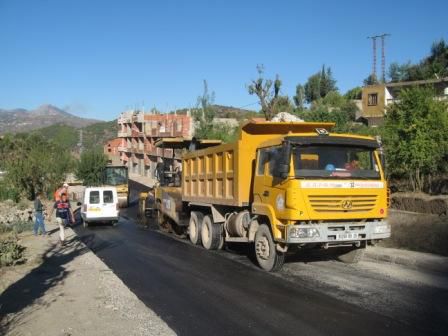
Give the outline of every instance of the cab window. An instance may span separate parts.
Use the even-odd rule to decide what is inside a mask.
[[[265,164],[269,161],[269,148],[259,149],[258,164],[257,171],[257,175],[264,175],[265,168]]]
[[[260,150],[259,151],[258,164],[257,171],[257,175],[264,175],[266,163],[268,164],[268,169],[266,173],[267,175],[272,176],[274,172],[276,163],[279,158],[281,147],[272,147],[268,148],[264,148]]]

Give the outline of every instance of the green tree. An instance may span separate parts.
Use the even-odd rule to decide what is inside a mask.
[[[296,93],[293,98],[295,106],[299,111],[304,109],[305,99],[305,91],[303,85],[299,84],[296,87]]]
[[[330,67],[326,68],[323,64],[321,71],[309,77],[307,81],[304,86],[304,93],[306,102],[310,103],[324,97],[329,93],[338,90],[336,85],[336,81],[333,77],[332,72]]]
[[[367,76],[363,81],[364,86],[373,85],[379,84],[379,82],[376,76],[377,75],[371,74]]]
[[[78,179],[82,180],[85,186],[97,186],[102,184],[104,175],[104,170],[107,164],[107,158],[104,154],[101,148],[97,147],[83,152],[77,165],[76,169],[75,174]]]
[[[351,100],[358,100],[362,99],[362,88],[358,86],[347,91],[344,95],[345,98]]]
[[[274,115],[275,115],[281,112],[293,113],[294,112],[294,108],[293,104],[288,96],[278,96],[278,98],[275,103],[273,107]]]
[[[203,94],[197,98],[197,108],[193,110],[193,116],[196,122],[195,135],[198,138],[204,139],[209,137],[213,129],[213,122],[215,115],[215,110],[213,106],[215,96],[214,92],[209,93],[208,88],[207,80],[203,80]]]
[[[323,98],[328,94],[331,92],[337,91],[338,89],[336,85],[336,81],[333,77],[332,72],[330,67],[329,66],[326,70],[325,65],[323,65],[322,68],[320,76],[320,96]]]
[[[277,75],[275,80],[267,79],[263,77],[264,72],[264,68],[261,64],[257,66],[258,77],[256,80],[252,80],[248,87],[248,91],[250,95],[255,95],[258,97],[262,112],[267,120],[271,120],[275,113],[275,107],[279,98],[280,90],[282,83],[278,75]]]
[[[332,92],[328,93],[325,98],[321,98],[313,102],[309,110],[299,111],[299,116],[306,121],[336,122],[335,123],[334,131],[340,133],[350,132],[357,128],[353,124],[358,109],[355,103],[333,90]]]
[[[390,81],[394,82],[405,81],[423,80],[427,79],[440,78],[448,76],[448,42],[447,44],[443,38],[439,41],[437,41],[432,44],[429,55],[421,60],[419,63],[413,64],[409,62],[402,64],[392,63],[389,68],[388,74]]]
[[[425,183],[432,176],[445,170],[448,157],[448,126],[447,103],[434,99],[434,91],[430,88],[416,88],[402,90],[398,101],[389,107],[385,119],[383,139],[386,151],[386,155],[390,174],[395,177],[409,179],[414,191],[421,191]]]
[[[307,82],[304,84],[304,88],[305,98],[306,102],[311,103],[316,100],[320,98],[321,98],[320,79],[320,73],[316,73],[308,78]]]
[[[2,153],[6,153],[2,165],[6,172],[5,182],[7,187],[11,190],[15,190],[19,196],[23,196],[29,199],[33,199],[37,190],[48,194],[52,191],[64,180],[66,175],[73,167],[73,160],[68,150],[35,134],[20,134],[13,137],[9,138],[7,143],[2,146]]]

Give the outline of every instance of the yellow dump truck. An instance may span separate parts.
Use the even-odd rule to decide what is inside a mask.
[[[374,138],[352,135],[331,133],[332,123],[284,122],[255,122],[251,121],[241,127],[238,140],[230,144],[224,144],[203,149],[186,151],[183,155],[180,185],[171,180],[155,188],[153,201],[160,227],[169,229],[178,234],[188,235],[193,244],[200,244],[207,249],[219,249],[226,243],[236,242],[253,244],[257,261],[261,268],[267,271],[277,271],[283,265],[286,253],[298,253],[302,250],[312,248],[332,249],[341,261],[352,263],[360,259],[366,247],[390,236],[390,226],[387,221],[389,196],[380,157],[380,146]]]

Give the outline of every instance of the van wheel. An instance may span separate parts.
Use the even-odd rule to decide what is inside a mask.
[[[201,231],[203,219],[204,217],[202,213],[196,211],[192,211],[190,214],[189,227],[189,237],[191,242],[195,245],[199,245],[201,242]]]
[[[255,235],[255,253],[259,266],[264,270],[270,272],[275,272],[279,271],[282,267],[284,263],[285,257],[285,253],[277,251],[269,227],[266,225],[260,225]]]
[[[83,221],[83,226],[84,228],[88,228],[89,224],[87,221]]]
[[[337,258],[338,260],[344,263],[351,264],[358,263],[362,258],[365,252],[366,248],[365,247],[361,247],[355,248],[357,247],[353,247],[349,248],[342,248],[336,253],[338,253]]]
[[[215,224],[212,219],[210,215],[207,215],[203,218],[201,230],[201,235],[202,245],[208,250],[215,250],[219,248],[221,244],[222,238],[222,228],[221,224]]]

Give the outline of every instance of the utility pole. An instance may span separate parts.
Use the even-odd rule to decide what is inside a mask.
[[[382,76],[381,78],[382,82],[385,82],[386,77],[385,72],[386,72],[385,68],[386,66],[385,53],[385,39],[387,36],[391,36],[391,34],[385,33],[381,35],[370,36],[366,38],[371,39],[372,39],[373,58],[372,71],[372,78],[377,79],[376,67],[377,61],[377,49],[376,42],[377,38],[381,38],[381,72]]]
[[[79,134],[79,141],[78,145],[79,149],[79,154],[81,155],[83,151],[83,131],[84,130],[80,129]]]

